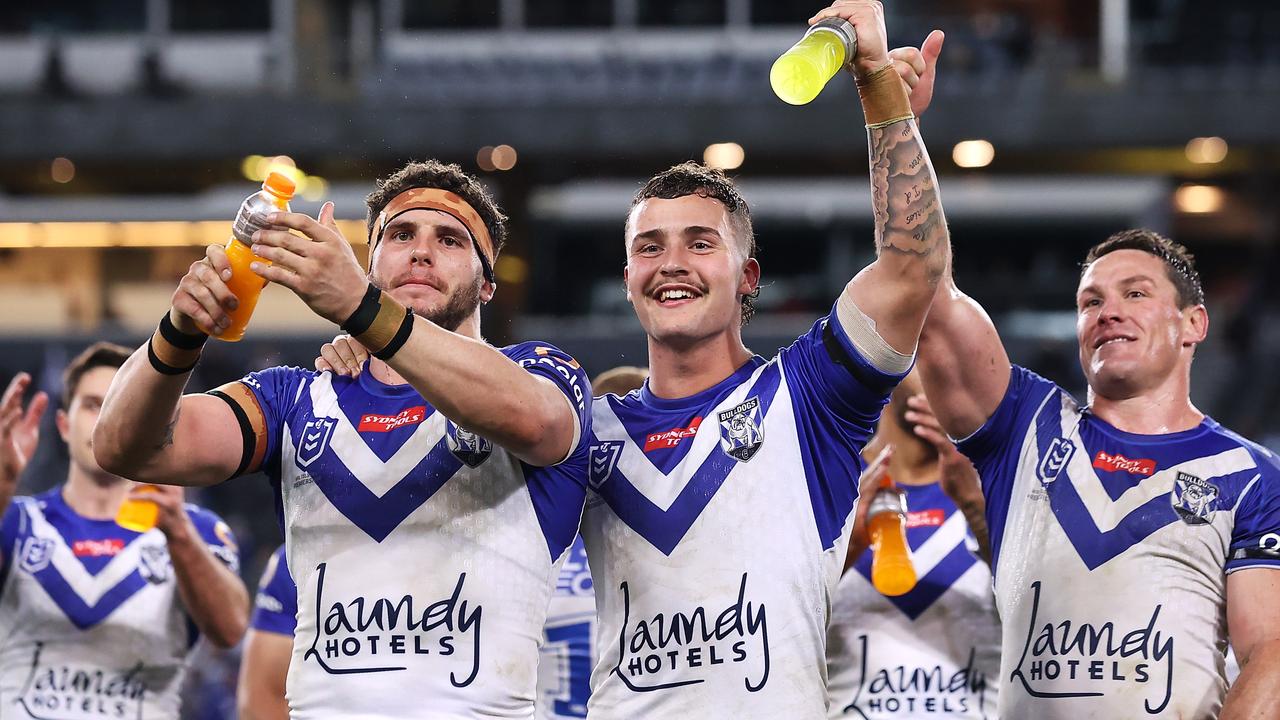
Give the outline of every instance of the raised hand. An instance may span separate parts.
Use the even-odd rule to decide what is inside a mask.
[[[34,455],[38,443],[40,421],[49,404],[48,394],[37,392],[24,410],[23,397],[33,381],[28,373],[20,372],[12,379],[0,400],[0,484],[6,485],[10,495],[21,473]]]
[[[889,52],[889,57],[894,63],[895,69],[909,88],[909,95],[912,112],[919,118],[929,106],[933,95],[937,61],[945,39],[945,34],[940,30],[934,30],[927,37],[919,49],[912,47],[895,48]]]
[[[857,43],[856,52],[851,64],[855,77],[866,77],[890,63],[884,19],[883,7],[879,0],[838,0],[830,6],[820,11],[809,19],[810,26],[824,19],[836,17],[846,20],[854,27]]]
[[[190,334],[201,332],[210,335],[217,336],[231,324],[231,317],[227,314],[238,306],[238,300],[226,284],[231,279],[232,271],[223,246],[211,245],[206,248],[206,257],[192,264],[172,296],[170,320],[178,330]]]
[[[358,377],[362,371],[364,362],[369,358],[369,352],[365,347],[347,335],[339,335],[321,348],[321,354],[314,362],[315,370],[322,372],[329,371],[342,376]]]
[[[260,257],[269,261],[270,265],[255,261],[249,266],[253,272],[270,281],[285,286],[294,292],[317,314],[337,324],[344,322],[357,308],[368,286],[368,280],[348,242],[342,235],[334,220],[334,205],[327,201],[316,219],[300,213],[276,213],[266,219],[275,227],[297,230],[301,236],[279,229],[260,230],[254,233],[252,250]]]

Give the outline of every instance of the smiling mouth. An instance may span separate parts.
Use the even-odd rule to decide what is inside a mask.
[[[685,301],[691,301],[702,296],[689,288],[667,288],[654,293],[653,297],[660,305],[673,304]]]
[[[1123,343],[1133,342],[1134,338],[1122,337],[1114,337],[1102,341],[1095,344],[1094,349],[1096,350],[1108,345]]]

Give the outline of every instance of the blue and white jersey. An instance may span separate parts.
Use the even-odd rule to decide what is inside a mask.
[[[542,720],[565,718],[583,718],[587,716],[587,702],[590,695],[590,678],[593,666],[596,619],[594,589],[582,538],[577,537],[561,567],[547,615],[538,673],[537,708],[536,717]]]
[[[836,592],[828,635],[829,717],[863,720],[957,718],[984,720],[996,718],[1000,656],[1000,630],[988,566],[977,556],[977,545],[961,512],[937,483],[916,486],[900,485],[907,497],[906,533],[919,583],[902,596],[886,597],[871,585],[872,551],[864,552],[842,578]]]
[[[0,523],[3,583],[0,593],[0,717],[51,720],[82,720],[178,718],[181,689],[187,658],[199,634],[182,605],[165,537],[158,528],[141,534],[121,527],[112,520],[94,520],[79,516],[64,502],[61,485],[39,496],[15,498]],[[198,532],[218,558],[234,570],[238,569],[237,547],[229,528],[213,513],[189,504],[185,509]]]
[[[600,625],[599,657],[592,679],[591,718],[822,718],[826,716],[826,629],[832,594],[842,569],[862,465],[859,451],[871,435],[890,390],[901,378],[879,371],[860,355],[833,312],[769,362],[757,356],[719,384],[690,397],[663,400],[644,387],[625,396],[594,399],[589,481],[592,489],[581,528],[595,582]]]
[[[1161,435],[1139,435],[1122,431],[1096,417],[1055,384],[1015,366],[1006,395],[988,422],[958,447],[973,460],[982,478],[994,555],[997,600],[1003,625],[1001,716],[1012,718],[1216,718],[1225,693],[1226,575],[1247,567],[1280,568],[1280,466],[1272,453],[1205,418],[1195,429]]]
[[[577,434],[567,460],[550,468],[534,468],[436,411],[409,385],[388,386],[367,370],[355,379],[291,368],[272,368],[218,390],[249,422],[245,441],[280,490],[288,567],[298,587],[298,616],[286,691],[293,718],[532,718],[542,626],[561,559],[574,539],[584,500],[588,381],[576,361],[552,347],[526,342],[501,350],[529,372],[552,380],[575,412]]]
[[[271,556],[263,573],[256,596],[250,626],[257,631],[268,632],[292,637],[296,628],[297,602],[297,588],[289,571],[285,554],[285,549],[282,544]]]

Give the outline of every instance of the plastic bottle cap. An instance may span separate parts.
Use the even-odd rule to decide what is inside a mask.
[[[296,190],[296,186],[294,182],[286,176],[276,172],[271,172],[263,183],[264,188],[276,195],[291,198],[294,194]]]

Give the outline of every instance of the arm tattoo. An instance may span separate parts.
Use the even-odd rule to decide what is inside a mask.
[[[178,423],[181,411],[180,404],[175,410],[171,419],[166,426],[162,437],[160,441],[157,445],[157,449],[162,449],[173,446],[174,442],[176,427]]]
[[[941,206],[938,199],[934,174],[914,121],[906,121],[881,128],[870,128],[870,161],[876,234],[877,253],[890,252],[927,257],[934,255],[941,244],[949,241]]]

